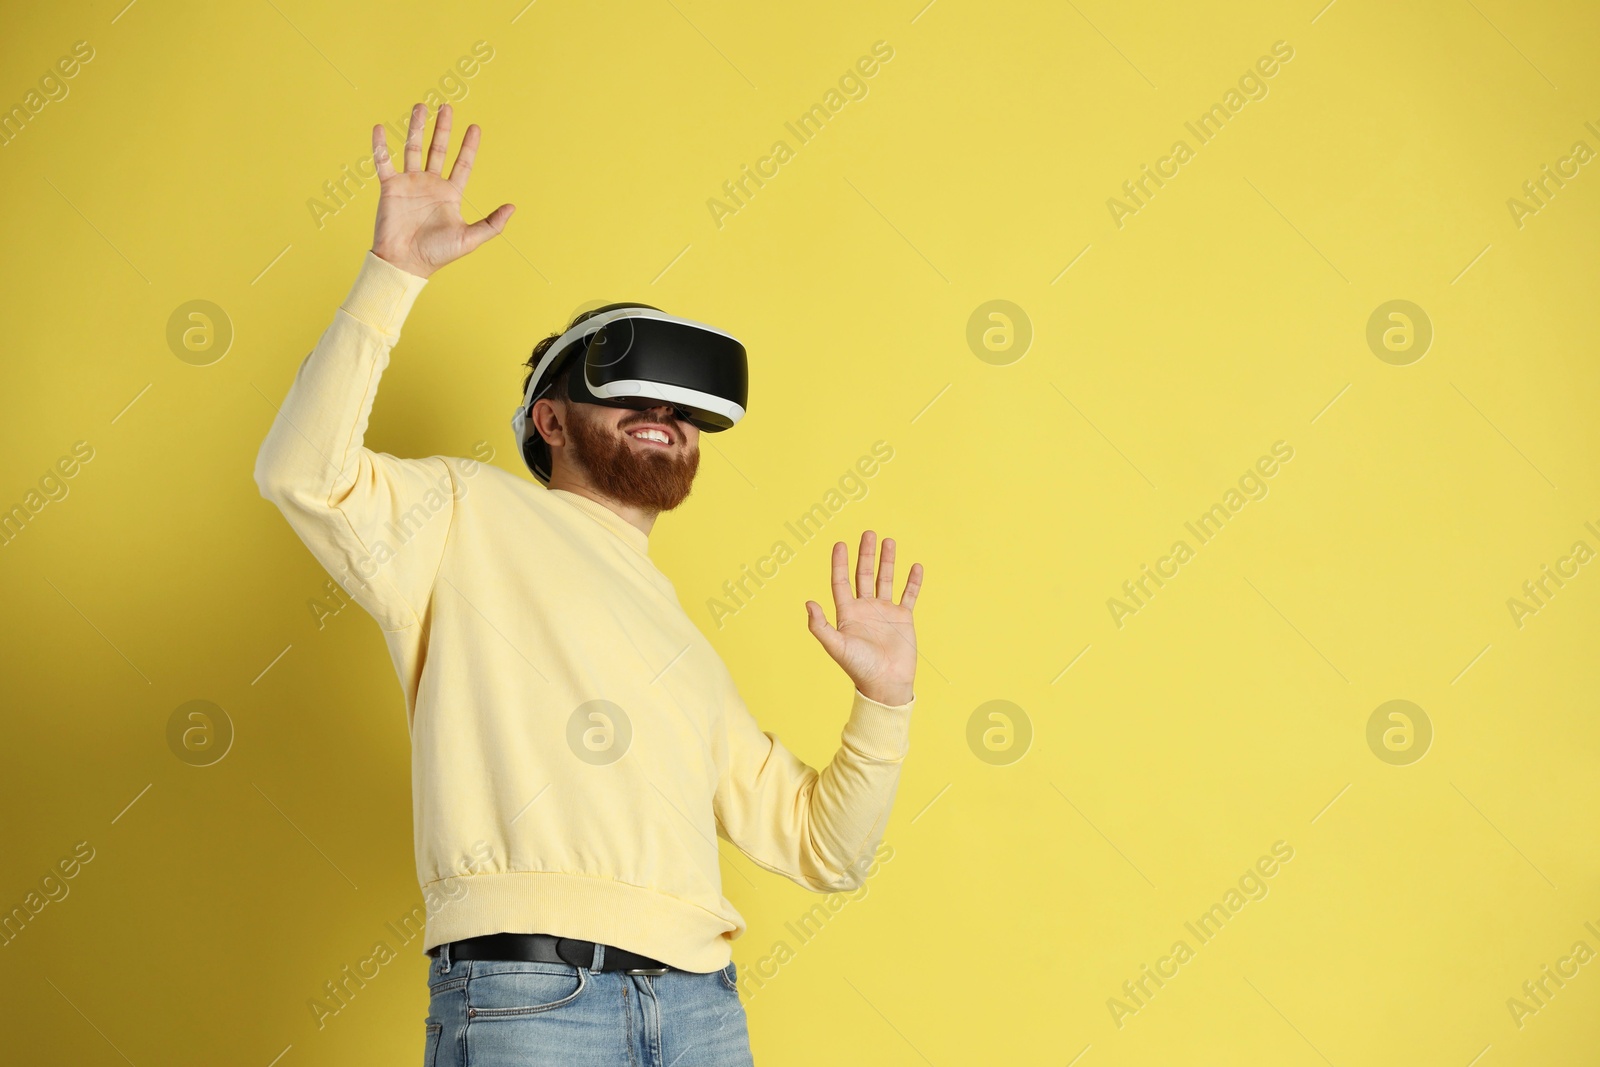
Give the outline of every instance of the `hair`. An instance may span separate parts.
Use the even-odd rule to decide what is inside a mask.
[[[524,364],[527,370],[523,378],[521,395],[526,396],[528,387],[539,364],[550,348],[560,336],[580,323],[598,313],[599,308],[582,311],[573,317],[566,327],[539,341],[532,350],[532,354]],[[573,362],[569,360],[567,364],[558,371],[543,395],[559,398],[566,398],[566,385]]]

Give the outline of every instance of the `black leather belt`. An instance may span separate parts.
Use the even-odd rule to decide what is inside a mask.
[[[450,957],[454,960],[516,961],[562,963],[577,967],[590,968],[594,957],[596,942],[544,934],[496,933],[449,942]],[[654,959],[607,945],[599,971],[649,975],[661,975],[675,969]]]

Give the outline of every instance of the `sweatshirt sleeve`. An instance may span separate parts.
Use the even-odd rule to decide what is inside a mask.
[[[820,773],[804,763],[771,734],[762,731],[736,692],[726,712],[719,785],[714,804],[719,831],[757,864],[818,892],[858,889],[887,826],[909,740],[910,718],[915,699],[904,705],[886,706],[856,691],[838,751]]]
[[[431,593],[455,507],[453,472],[445,458],[403,459],[364,448],[363,439],[379,381],[408,312],[426,282],[368,252],[352,288],[313,350],[304,358],[258,453],[253,476],[263,496],[276,505],[317,560],[386,631],[416,626]]]

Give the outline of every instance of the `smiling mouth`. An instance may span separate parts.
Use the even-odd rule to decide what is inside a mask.
[[[665,448],[671,447],[673,442],[670,434],[656,427],[642,427],[626,431],[628,437],[648,445]]]

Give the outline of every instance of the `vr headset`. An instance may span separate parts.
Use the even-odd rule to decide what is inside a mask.
[[[550,344],[530,379],[524,399],[510,422],[527,469],[546,486],[551,475],[550,448],[536,431],[529,433],[531,404],[547,392],[553,379],[572,359],[581,361],[568,376],[567,398],[571,401],[642,410],[666,404],[673,407],[675,417],[711,434],[729,429],[746,414],[748,373],[745,347],[728,333],[705,324],[672,316],[649,305],[619,302],[601,307]]]

